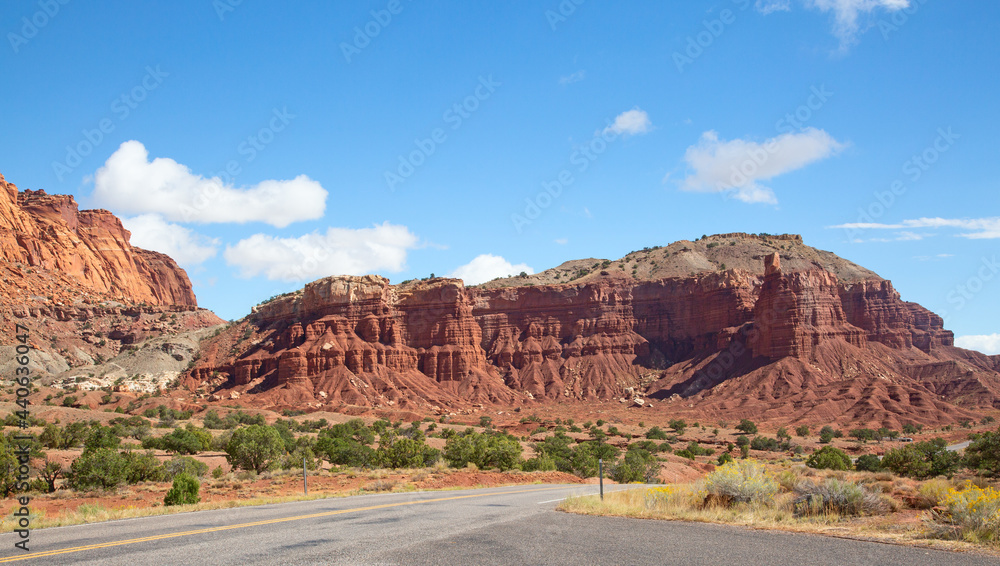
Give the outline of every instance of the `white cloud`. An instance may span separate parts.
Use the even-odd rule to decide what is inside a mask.
[[[834,21],[833,26],[833,33],[840,41],[840,50],[845,51],[857,41],[857,36],[864,31],[860,21],[862,16],[868,16],[877,11],[884,10],[888,12],[893,12],[910,7],[910,0],[802,0],[806,7],[816,9],[824,13],[832,13]],[[755,4],[756,9],[765,15],[777,11],[787,11],[791,9],[791,0],[757,0]],[[869,27],[866,21],[865,28]]]
[[[586,76],[586,70],[579,70],[569,75],[560,77],[559,83],[563,85],[570,84],[584,80]]]
[[[955,344],[960,347],[979,351],[983,353],[993,355],[1000,354],[1000,333],[985,335],[971,335],[956,337]]]
[[[949,219],[934,217],[905,220],[898,223],[852,223],[830,226],[832,228],[855,230],[880,229],[895,230],[903,230],[921,228],[931,229],[946,228],[954,228],[966,231],[958,235],[970,239],[995,239],[1000,238],[1000,217],[992,217],[972,219]],[[901,232],[906,235],[909,232]]]
[[[698,143],[688,148],[685,154],[685,160],[692,171],[679,185],[684,190],[702,192],[728,192],[739,200],[750,203],[778,203],[772,190],[758,182],[796,170],[816,161],[824,159],[841,151],[846,146],[822,130],[808,127],[799,133],[786,133],[760,143],[742,139],[726,141],[720,140],[715,130],[703,133]]]
[[[291,180],[266,180],[252,186],[240,188],[224,184],[219,177],[207,178],[192,173],[189,168],[169,158],[156,158],[149,162],[148,152],[142,143],[132,140],[123,143],[96,173],[93,197],[98,204],[119,212],[140,214],[157,213],[172,221],[205,223],[222,222],[264,222],[280,228],[297,221],[322,218],[328,192],[318,183],[303,174]]]
[[[612,132],[618,134],[623,134],[634,135],[648,132],[652,125],[647,113],[640,109],[636,108],[619,114],[616,118],[613,123],[604,129],[604,133]]]
[[[918,241],[924,239],[924,235],[909,231],[903,231],[897,233],[894,237],[888,238],[873,238],[869,241],[880,242],[907,241]],[[856,244],[861,242],[864,240],[856,240]]]
[[[408,250],[417,247],[418,239],[407,227],[385,223],[364,229],[328,228],[325,234],[315,232],[294,238],[280,238],[265,234],[256,234],[226,248],[224,255],[227,264],[238,267],[240,277],[248,278],[263,274],[270,280],[293,281],[312,280],[333,275],[360,275],[377,271],[397,272],[404,269]]]
[[[568,242],[568,238],[558,238],[554,240],[555,243],[561,245],[566,245]]]
[[[467,285],[475,285],[489,281],[498,277],[505,277],[518,274],[522,271],[532,275],[535,271],[526,264],[512,264],[502,257],[489,254],[480,254],[469,263],[459,267],[447,275],[451,277],[461,278]]]
[[[138,247],[163,253],[169,256],[182,266],[190,266],[199,264],[215,256],[218,250],[219,240],[208,238],[180,225],[168,223],[160,215],[148,214],[129,218],[122,218],[122,223],[131,233],[130,243]]]

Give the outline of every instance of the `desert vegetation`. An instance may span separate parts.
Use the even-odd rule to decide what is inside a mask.
[[[614,417],[586,420],[542,418],[535,414],[502,419],[481,415],[455,422],[450,416],[405,422],[380,419],[309,418],[300,412],[269,413],[222,407],[195,411],[173,409],[153,403],[103,418],[64,423],[33,419],[32,480],[27,487],[15,483],[14,419],[5,419],[6,434],[0,438],[0,486],[7,498],[27,489],[37,496],[82,501],[69,513],[43,520],[42,524],[106,519],[126,512],[97,511],[84,502],[107,500],[121,494],[158,493],[151,505],[161,509],[270,501],[268,494],[294,494],[304,467],[319,485],[335,488],[312,496],[443,487],[442,475],[458,473],[516,474],[496,481],[580,481],[597,475],[601,463],[608,482],[658,484],[662,487],[610,496],[600,508],[584,500],[569,504],[574,509],[654,517],[720,521],[780,527],[808,528],[882,520],[894,522],[920,512],[921,536],[997,545],[995,477],[1000,476],[1000,431],[985,419],[963,435],[971,442],[963,454],[946,449],[948,442],[932,433],[957,434],[946,428],[908,433],[924,436],[910,443],[892,431],[851,429],[847,434],[833,426],[770,429],[749,419],[711,424],[670,417],[637,427]]]
[[[813,532],[851,532],[858,536],[931,545],[936,541],[956,541],[1000,549],[1000,490],[992,483],[999,474],[997,445],[1000,430],[974,433],[964,455],[946,449],[943,439],[918,442],[887,450],[882,458],[869,453],[854,460],[843,450],[826,444],[802,462],[786,460],[729,459],[697,481],[670,484],[660,487],[624,490],[608,494],[603,501],[594,496],[572,498],[560,505],[563,510],[582,513],[728,523]]]

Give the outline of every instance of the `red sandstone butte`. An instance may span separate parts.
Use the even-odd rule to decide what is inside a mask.
[[[956,348],[940,317],[915,304],[902,301],[890,282],[835,255],[803,245],[799,236],[727,234],[635,252],[618,261],[578,260],[542,273],[467,288],[461,280],[440,278],[394,285],[380,276],[325,278],[306,285],[303,290],[269,301],[214,340],[227,347],[212,347],[188,376],[187,385],[219,396],[251,394],[252,402],[266,407],[341,410],[394,408],[441,412],[473,408],[611,401],[646,411],[701,414],[716,419],[761,418],[792,422],[864,421],[892,427],[905,422],[954,422],[1000,406],[1000,358]],[[782,271],[782,258],[792,267]]]

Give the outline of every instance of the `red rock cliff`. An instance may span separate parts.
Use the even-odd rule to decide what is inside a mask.
[[[20,191],[0,175],[0,253],[8,273],[0,287],[6,303],[18,303],[31,296],[37,295],[78,299],[81,294],[93,294],[98,297],[130,303],[195,306],[196,300],[186,273],[167,255],[133,247],[129,243],[130,234],[122,225],[119,219],[106,210],[79,210],[74,198],[68,195],[48,195],[43,191]],[[27,276],[39,271],[48,272],[56,282],[44,288]]]
[[[211,381],[219,386],[262,395],[261,402],[275,406],[454,407],[491,403],[502,405],[615,399],[639,406],[678,395],[691,399],[690,407],[750,417],[772,414],[785,418],[853,418],[897,425],[909,410],[917,421],[951,420],[971,414],[941,398],[960,391],[962,407],[1000,406],[1000,378],[992,358],[970,355],[952,346],[951,333],[942,328],[942,320],[917,304],[902,302],[888,280],[860,278],[867,272],[834,256],[832,264],[851,280],[844,282],[820,262],[828,253],[809,249],[812,259],[784,274],[777,252],[764,257],[764,270],[720,269],[652,280],[602,272],[577,283],[465,287],[460,280],[441,278],[393,286],[381,276],[331,277],[308,284],[303,290],[262,305],[242,324],[229,329],[220,339],[236,344],[234,356],[206,359],[192,372],[192,387]],[[738,242],[724,251],[734,256],[740,251]]]

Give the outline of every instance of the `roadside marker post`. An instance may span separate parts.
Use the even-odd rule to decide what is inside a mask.
[[[603,459],[599,457],[599,476],[600,494],[600,498],[603,502],[604,497],[603,478]]]
[[[308,495],[307,474],[306,456],[304,454],[303,459],[303,477],[304,495]]]

